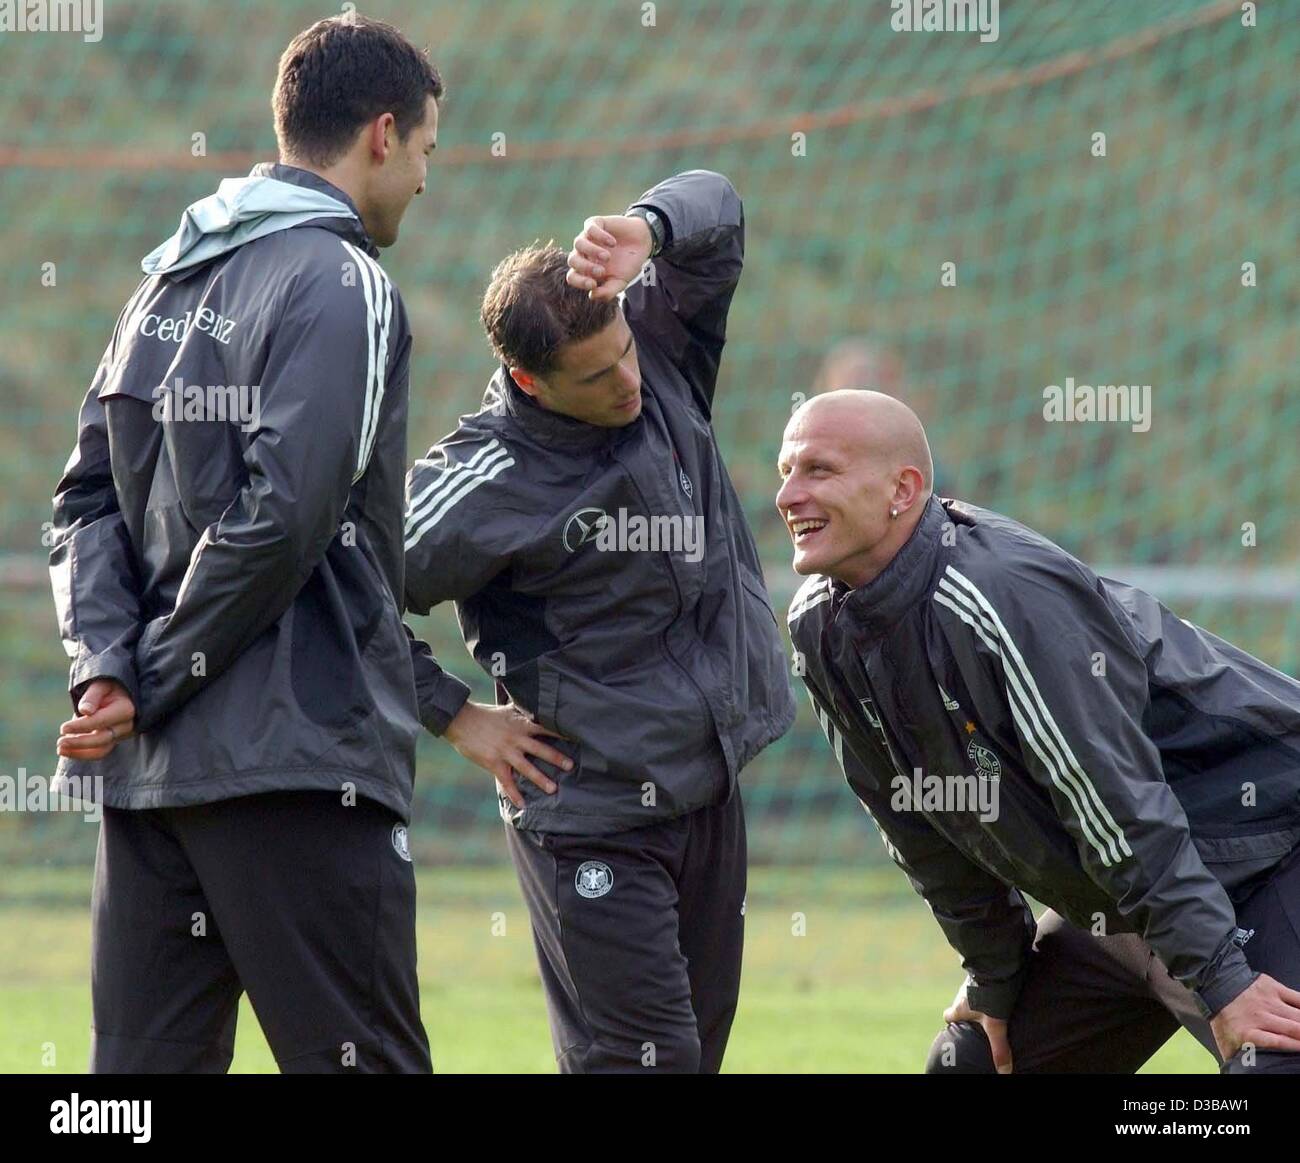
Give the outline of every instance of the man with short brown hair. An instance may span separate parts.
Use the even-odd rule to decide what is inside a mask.
[[[465,641],[495,683],[498,707],[466,702],[445,731],[449,742],[496,776],[510,847],[530,913],[558,1063],[565,1072],[718,1071],[739,995],[746,866],[745,833],[737,777],[750,758],[788,729],[795,715],[784,656],[752,536],[718,451],[710,421],[728,311],[744,258],[741,199],[722,175],[692,170],[661,182],[623,214],[588,219],[571,252],[535,245],[499,264],[483,301],[482,319],[500,363],[478,414],[467,418],[410,473],[407,527],[407,602],[421,614],[440,601],[456,601]],[[537,736],[522,746],[505,735],[528,722]]]

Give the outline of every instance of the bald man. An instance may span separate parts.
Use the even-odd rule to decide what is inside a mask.
[[[808,578],[790,605],[790,630],[815,709],[851,787],[878,825],[890,854],[928,904],[968,974],[930,1051],[927,1072],[1134,1072],[1183,1024],[1232,1073],[1300,1071],[1300,684],[1171,612],[1145,592],[1099,576],[1044,537],[1005,516],[931,494],[931,457],[922,424],[902,402],[877,392],[836,391],[814,398],[795,413],[783,436],[777,504],[794,544],[794,570]],[[1050,906],[1036,923],[1025,895]]]

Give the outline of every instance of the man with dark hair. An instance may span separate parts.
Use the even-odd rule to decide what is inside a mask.
[[[785,431],[776,504],[791,533],[795,572],[809,577],[790,604],[791,635],[814,708],[852,789],[876,821],[890,855],[927,902],[968,973],[926,1064],[931,1073],[1135,1072],[1182,1024],[1232,1073],[1300,1071],[1300,683],[1174,614],[1147,593],[1096,574],[1046,538],[998,513],[933,495],[931,457],[921,422],[903,402],[873,391],[835,391],[812,399],[795,413]],[[1049,906],[1036,922],[1025,896]]]
[[[481,308],[481,318],[495,354],[504,367],[520,369],[523,389],[545,409],[562,411],[579,420],[602,427],[621,427],[632,420],[629,409],[640,410],[639,394],[625,390],[613,393],[594,375],[570,384],[560,367],[560,349],[567,343],[584,340],[607,329],[619,313],[620,302],[613,296],[597,298],[573,293],[567,282],[569,267],[567,254],[556,246],[533,246],[512,254],[495,269]],[[630,355],[629,376],[636,372],[635,346],[629,329],[621,355]]]
[[[177,232],[143,261],[145,277],[122,312],[81,411],[77,446],[57,490],[51,571],[77,716],[61,728],[58,778],[78,786],[102,775],[104,810],[96,865],[92,920],[93,1070],[103,1072],[225,1071],[231,1060],[238,1000],[245,989],[284,1072],[429,1071],[431,1061],[418,1007],[414,921],[415,885],[406,836],[418,726],[443,727],[436,663],[402,626],[402,520],[410,334],[401,297],[375,259],[424,185],[443,84],[428,58],[388,25],[351,15],[321,21],[296,37],[282,56],[274,103],[281,158],[188,207]],[[424,682],[418,703],[411,662]]]
[[[500,363],[482,407],[413,468],[408,488],[406,604],[418,613],[453,599],[467,645],[496,684],[497,707],[465,702],[445,732],[457,749],[495,775],[513,857],[531,917],[558,1064],[563,1072],[718,1071],[739,995],[746,868],[745,834],[737,777],[748,761],[789,728],[795,715],[783,651],[751,533],[719,453],[710,422],[729,306],[744,262],[741,199],[721,174],[690,170],[653,187],[624,215],[588,219],[569,254],[552,245],[521,250],[497,266],[483,302],[482,319]],[[536,736],[525,745],[506,735],[509,725],[527,725]]]

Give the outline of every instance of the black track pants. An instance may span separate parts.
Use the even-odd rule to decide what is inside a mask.
[[[508,830],[508,842],[531,918],[557,1061],[562,1073],[718,1072],[737,1004],[741,969],[746,868],[745,827],[739,792],[724,805],[705,808],[663,823],[604,836],[588,837]]]
[[[365,799],[345,807],[334,793],[303,791],[255,795],[195,807],[130,811],[104,809],[96,863],[92,910],[93,1073],[223,1072],[231,1062],[239,997],[245,990],[283,1073],[430,1072],[428,1042],[419,1016],[415,938],[415,882],[400,822],[391,811]]]
[[[1050,911],[1041,917],[1025,983],[1010,1019],[1008,1033],[1016,1073],[1061,1072],[1134,1073],[1183,1025],[1220,1061],[1208,1021],[1202,1018],[1191,993],[1170,975],[1151,949],[1136,934],[1097,938]],[[1300,853],[1298,849],[1237,910],[1238,927],[1253,931],[1243,950],[1252,968],[1300,991]],[[932,1043],[926,1073],[993,1073],[991,1054],[982,1028],[972,1023],[949,1024]],[[1225,1074],[1300,1073],[1300,1054],[1257,1050],[1249,1057],[1239,1054],[1220,1068]]]

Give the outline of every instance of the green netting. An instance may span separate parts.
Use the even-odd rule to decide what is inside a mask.
[[[488,4],[390,3],[364,6],[430,46],[449,83],[429,192],[413,206],[386,264],[403,290],[414,328],[411,453],[421,452],[475,406],[492,364],[476,318],[486,273],[505,252],[535,237],[570,239],[586,213],[614,211],[665,174],[698,165],[726,171],[746,199],[749,252],[718,395],[717,430],[757,534],[778,603],[794,588],[787,544],[772,504],[778,435],[798,395],[832,383],[886,388],[910,401],[929,426],[941,490],[1017,516],[1093,563],[1199,566],[1229,579],[1295,565],[1286,504],[1297,467],[1300,276],[1296,266],[1298,20],[1290,5],[1261,3],[1258,28],[1243,27],[1240,4],[1184,0],[1002,0],[997,42],[959,33],[893,34],[885,0],[659,2],[650,28],[642,4],[513,0]],[[0,35],[0,289],[0,351],[3,674],[0,773],[49,772],[66,671],[41,573],[48,498],[74,438],[76,409],[143,254],[169,233],[184,205],[275,152],[267,102],[279,51],[295,31],[333,9],[294,3],[135,3],[109,2],[102,42],[49,34]],[[878,843],[845,787],[804,704],[796,731],[752,766],[746,780],[755,855],[785,861],[860,859]],[[500,856],[487,779],[432,740],[421,748],[417,820],[424,850],[455,861]],[[1288,670],[1300,663],[1294,603],[1231,593],[1179,599],[1178,611]],[[1044,422],[1043,387],[1076,382],[1151,384],[1152,426]],[[8,820],[2,837],[10,853],[87,855],[88,832],[54,819]],[[420,626],[450,666],[472,677],[449,610]],[[941,286],[942,264],[956,263],[956,286]],[[1257,287],[1242,286],[1245,262],[1257,264]],[[55,263],[56,286],[41,285],[43,263]],[[505,156],[492,156],[493,134],[505,134]]]

